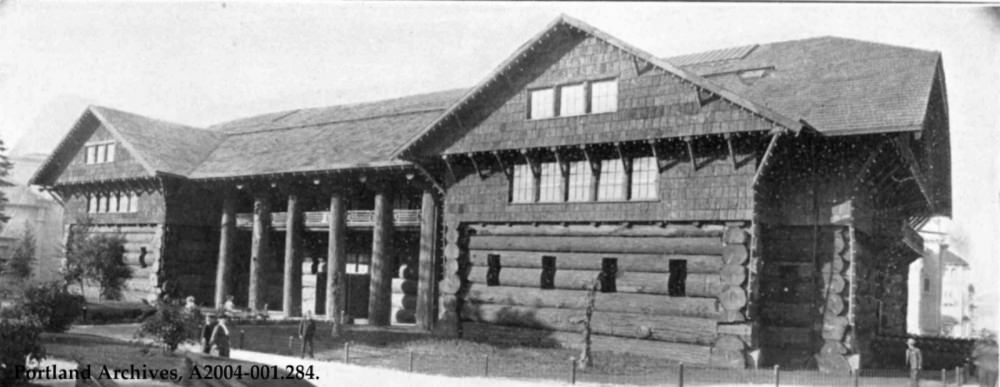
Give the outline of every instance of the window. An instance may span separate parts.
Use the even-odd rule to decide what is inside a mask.
[[[103,196],[99,196],[99,199],[97,211],[99,213],[103,213],[107,212],[108,197],[101,195]]]
[[[637,200],[653,199],[657,198],[657,185],[658,167],[656,157],[649,157],[641,157],[633,159],[632,166],[632,175],[630,189],[630,199]]]
[[[106,162],[106,152],[107,148],[106,145],[98,145],[96,146],[97,150],[96,149],[97,154],[96,163],[102,163]]]
[[[108,212],[114,213],[119,212],[119,204],[118,195],[113,194],[109,196]]]
[[[514,169],[512,186],[512,202],[517,203],[521,203],[534,202],[535,185],[535,181],[533,172],[529,164],[515,164]]]
[[[587,201],[592,200],[592,194],[593,172],[587,160],[575,161],[569,163],[569,190],[568,201],[574,202]]]
[[[115,153],[116,147],[115,143],[110,143],[106,145],[106,161],[109,162],[114,162],[115,160]]]
[[[97,150],[96,146],[87,146],[86,148],[85,159],[85,164],[92,164],[96,162],[96,150]]]
[[[500,286],[499,278],[499,274],[501,269],[500,259],[500,255],[496,254],[488,254],[487,257],[488,270],[487,273],[487,286]]]
[[[600,176],[599,174],[597,200],[600,201],[614,201],[625,200],[625,174],[624,167],[620,159],[607,159],[601,161]]]
[[[562,202],[564,197],[563,180],[559,163],[555,162],[542,163],[541,168],[539,202]]]
[[[116,161],[116,144],[113,142],[103,142],[101,143],[85,145],[85,164],[96,164]]]
[[[618,87],[617,80],[609,80],[605,81],[595,82],[591,84],[591,113],[596,113],[613,112],[617,111],[618,99]]]
[[[585,91],[583,83],[578,85],[569,85],[560,87],[560,116],[572,116],[585,114]]]
[[[606,293],[611,293],[616,292],[617,258],[602,258],[602,266],[600,286],[600,291]]]
[[[556,257],[552,256],[542,256],[542,270],[540,278],[540,289],[554,289],[554,278],[556,270]]]
[[[535,90],[530,92],[530,102],[529,119],[540,119],[554,117],[554,88]]]
[[[93,196],[87,196],[87,199],[88,213],[96,213],[98,208],[98,201],[97,197]]]
[[[669,296],[676,297],[680,297],[685,296],[686,268],[686,260],[669,260],[668,292]]]
[[[128,211],[131,213],[135,213],[138,212],[138,194],[133,192],[130,196]]]

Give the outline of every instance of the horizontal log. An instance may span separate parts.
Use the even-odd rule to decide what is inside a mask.
[[[729,264],[740,265],[746,262],[749,256],[746,246],[736,244],[738,245],[726,245],[723,249],[722,255],[724,264]]]
[[[671,237],[653,238],[605,237],[588,237],[582,236],[564,237],[542,236],[476,236],[469,239],[469,248],[479,250],[518,250],[557,252],[631,253],[675,254],[694,255],[721,255],[723,246],[720,238]]]
[[[736,227],[732,227],[726,229],[723,239],[726,244],[743,244],[749,239],[749,235],[746,230]]]
[[[633,354],[654,358],[675,360],[690,365],[708,365],[710,360],[711,346],[677,343],[607,336],[595,334],[591,336],[592,346],[592,351],[602,351]],[[576,332],[565,332],[495,325],[472,322],[464,322],[463,327],[463,337],[475,341],[488,341],[492,343],[507,343],[515,345],[554,346],[561,346],[565,348],[580,349],[581,345],[580,334]]]
[[[724,283],[731,285],[738,286],[743,284],[747,277],[747,271],[744,266],[736,264],[730,264],[724,266],[721,271],[721,277]]]
[[[746,362],[743,351],[713,350],[710,359],[711,366],[725,368],[746,368]]]
[[[743,308],[746,304],[748,300],[747,298],[746,291],[742,288],[738,286],[734,286],[728,285],[719,296],[720,303],[725,310],[730,311],[737,311]]]
[[[842,355],[847,353],[847,349],[840,341],[830,340],[825,340],[823,346],[820,351],[821,354],[826,355]]]
[[[412,309],[398,309],[395,313],[395,322],[402,323],[411,324],[416,322],[415,315],[415,311]]]
[[[391,286],[393,294],[406,294],[415,295],[417,291],[417,281],[407,279],[393,278]]]
[[[669,225],[662,227],[650,225],[633,225],[629,226],[608,224],[595,226],[591,225],[550,225],[470,225],[468,228],[473,235],[480,236],[585,236],[589,237],[600,236],[647,237],[687,237],[710,238],[721,238],[724,232],[723,227],[699,227],[691,225]]]
[[[745,349],[746,345],[743,340],[739,337],[731,335],[719,335],[714,345],[715,350],[728,351],[741,351]]]
[[[488,256],[492,254],[499,255],[501,267],[508,268],[541,268],[541,257],[545,255],[553,255],[557,256],[556,265],[557,270],[601,270],[604,258],[616,258],[618,271],[653,272],[664,273],[669,272],[669,261],[674,260],[685,260],[687,273],[716,273],[720,271],[723,264],[721,255],[681,255],[657,254],[603,253],[554,253],[537,251],[470,250],[470,260],[473,266],[488,266]]]
[[[668,275],[659,273],[629,272],[623,272],[619,271],[616,276],[616,291],[622,293],[669,294]],[[685,281],[685,296],[694,297],[717,297],[721,292],[724,285],[719,274],[692,274],[687,275]],[[554,277],[554,288],[558,289],[579,290],[586,290],[590,288],[599,274],[599,271],[569,270],[557,270]],[[541,269],[504,268],[499,271],[499,285],[532,288],[540,288]],[[468,277],[469,281],[486,285],[488,268],[476,266],[470,269]]]
[[[697,344],[713,344],[717,338],[715,320],[699,318],[663,316],[654,316],[631,313],[595,312],[592,316],[590,327],[593,333],[612,336],[638,338],[673,342]],[[462,318],[478,322],[541,329],[548,329],[567,332],[580,332],[585,311],[564,309],[523,307],[506,305],[465,303],[462,310]]]
[[[697,317],[712,319],[717,319],[720,315],[720,311],[716,300],[708,298],[670,297],[662,295],[629,294],[625,293],[599,293],[595,294],[595,311],[635,313],[654,315]],[[495,286],[491,287],[478,283],[473,283],[466,298],[469,302],[544,308],[585,309],[587,305],[587,292],[582,290],[569,290],[553,289],[544,291],[519,287]]]
[[[819,371],[823,373],[846,375],[850,373],[851,367],[844,356],[835,354],[819,354],[814,355]]]

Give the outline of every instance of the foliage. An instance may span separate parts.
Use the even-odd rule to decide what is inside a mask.
[[[66,264],[63,270],[63,278],[67,287],[73,283],[79,283],[82,288],[84,279],[100,286],[100,298],[110,300],[120,300],[127,280],[131,277],[132,271],[125,261],[124,256],[124,249],[125,239],[122,235],[93,234],[89,233],[89,223],[85,223],[73,230],[67,251]]]
[[[82,296],[69,293],[60,282],[47,282],[30,284],[25,287],[23,297],[18,306],[26,316],[35,318],[47,332],[62,332],[68,329],[73,322],[82,314],[84,300]]]
[[[197,337],[197,331],[201,324],[200,313],[188,313],[179,306],[164,302],[160,302],[157,306],[157,310],[155,314],[143,321],[138,334],[144,337],[149,336],[153,338],[159,343],[163,344],[168,351],[172,352],[185,340]]]
[[[0,348],[0,381],[13,379],[13,375],[5,375],[4,370],[12,370],[19,365],[24,366],[29,355],[38,358],[44,357],[45,351],[40,342],[40,337],[42,330],[41,322],[31,316],[22,315],[17,317],[7,318],[0,318],[0,343],[4,343]]]
[[[0,139],[0,181],[3,181],[5,177],[7,177],[13,165],[9,160],[6,154],[6,149],[2,139]],[[3,191],[0,191],[0,224],[7,222],[9,217],[4,214],[4,207],[8,200]]]
[[[13,274],[16,278],[27,279],[31,276],[33,263],[35,259],[36,249],[36,243],[33,231],[30,227],[26,227],[23,235],[16,245],[10,258],[7,262],[3,272]]]

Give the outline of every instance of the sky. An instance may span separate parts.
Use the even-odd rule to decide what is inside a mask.
[[[471,86],[561,13],[580,19],[646,51],[668,56],[733,46],[832,35],[942,52],[951,125],[953,188],[952,250],[971,261],[977,290],[993,299],[986,313],[996,313],[1000,250],[1000,139],[997,109],[1000,93],[1000,10],[979,6],[933,5],[621,3],[422,3],[376,2],[322,3],[164,2],[160,3],[38,2],[0,0],[0,138],[18,153],[49,152],[88,104],[98,104],[179,123],[201,126],[272,111],[364,101]]]

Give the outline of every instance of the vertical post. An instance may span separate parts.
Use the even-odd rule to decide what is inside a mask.
[[[955,382],[957,387],[961,386],[963,382],[962,373],[962,367],[960,366],[956,366],[955,369]]]
[[[574,357],[571,357],[570,360],[571,369],[570,376],[570,384],[575,384],[576,378],[576,372],[577,366],[576,362],[578,360]]]
[[[947,370],[944,368],[942,368],[941,371],[941,380],[942,386],[947,387]]]
[[[392,221],[391,194],[387,187],[381,185],[375,194],[372,252],[370,275],[369,324],[373,326],[386,326],[390,324],[391,300],[392,257],[390,251]]]
[[[485,355],[484,364],[484,376],[487,377],[489,376],[489,354],[487,354]]]
[[[270,206],[267,197],[263,194],[259,194],[254,200],[254,209],[251,254],[248,305],[251,310],[256,312],[260,310],[264,303],[263,296],[264,286],[262,277],[263,265],[269,258],[269,243],[271,223],[271,219]]]
[[[235,211],[236,203],[235,195],[228,191],[223,198],[219,248],[215,288],[214,303],[216,309],[222,309],[224,305],[226,297],[231,291],[230,287],[232,273],[233,243],[235,232],[236,215]]]
[[[860,370],[854,370],[852,375],[853,381],[853,386],[855,387],[859,387],[859,376]]]
[[[414,370],[414,354],[413,350],[410,350],[409,353],[409,362],[408,371],[412,373]]]
[[[298,196],[293,194],[288,196],[287,203],[286,236],[285,240],[283,286],[283,313],[285,317],[301,317],[302,291],[302,266],[300,262],[301,254],[301,240],[302,216]]]
[[[681,363],[679,364],[678,385],[679,387],[683,387],[684,385],[684,365],[685,364]]]
[[[350,350],[350,342],[345,342],[344,347],[344,361],[345,365],[350,363],[350,354],[349,356]]]
[[[416,312],[416,322],[418,327],[427,330],[433,329],[435,318],[433,307],[435,301],[434,290],[437,283],[435,259],[437,248],[437,232],[438,228],[437,207],[433,191],[429,188],[425,188],[422,197],[420,224],[419,259],[418,266],[418,282]]]
[[[332,320],[333,325],[332,330],[335,335],[340,335],[343,328],[346,297],[346,242],[345,238],[346,228],[346,212],[343,192],[333,192],[330,197],[330,204],[328,216],[328,247],[327,270],[327,287],[326,310],[327,318]]]
[[[779,387],[780,385],[780,368],[778,364],[774,365],[774,383],[775,387]]]
[[[245,330],[243,329],[240,330],[239,343],[239,347],[240,349],[244,349],[245,347]]]

